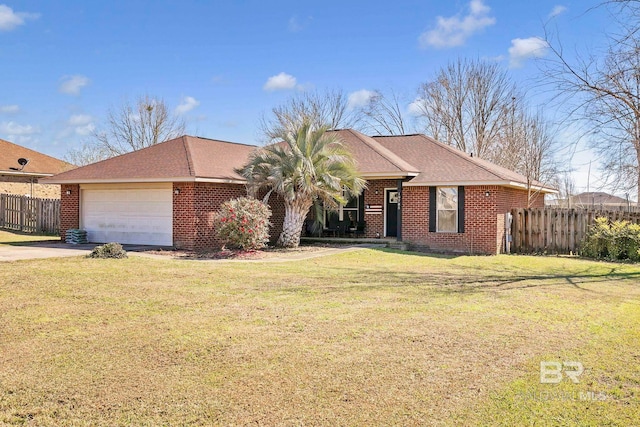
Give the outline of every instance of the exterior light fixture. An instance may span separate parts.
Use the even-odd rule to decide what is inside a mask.
[[[72,191],[69,189],[66,190],[66,195],[71,195]]]
[[[177,187],[174,191],[175,196],[176,195],[179,195],[181,190],[178,188]]]
[[[490,197],[491,195],[490,191],[486,191],[485,194],[486,197]]]

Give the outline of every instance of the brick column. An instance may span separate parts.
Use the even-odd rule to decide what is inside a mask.
[[[79,196],[80,188],[78,184],[62,184],[60,188],[61,194],[60,221],[60,232],[61,240],[65,241],[66,234],[66,230],[79,228],[79,206],[80,198]]]

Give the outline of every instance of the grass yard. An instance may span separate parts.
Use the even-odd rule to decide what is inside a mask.
[[[640,267],[563,258],[514,256],[445,258],[378,250],[365,250],[298,262],[208,262],[132,257],[121,261],[72,258],[0,263],[0,424],[49,426],[120,425],[571,425],[579,426],[640,425]],[[585,367],[577,385],[565,378],[558,384],[540,384],[540,361],[578,361]]]
[[[52,235],[43,235],[28,233],[24,233],[16,231],[10,231],[0,230],[0,244],[19,245],[25,244],[31,242],[58,241],[60,241],[60,237]]]

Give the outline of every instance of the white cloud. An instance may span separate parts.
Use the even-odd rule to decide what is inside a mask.
[[[60,83],[59,90],[62,93],[75,96],[79,95],[82,88],[88,85],[90,81],[87,77],[80,75],[74,75],[72,76],[66,76],[62,78]]]
[[[417,98],[412,102],[411,102],[407,108],[407,113],[412,116],[416,117],[420,116],[424,114],[424,110],[422,106],[424,102],[425,101],[421,98]]]
[[[517,38],[512,40],[512,44],[509,50],[510,61],[509,66],[512,68],[518,68],[523,66],[524,61],[530,58],[539,58],[545,56],[549,46],[546,41],[538,37],[530,37],[525,39]]]
[[[11,114],[19,113],[20,109],[18,105],[2,105],[4,106],[0,106],[0,113]]]
[[[373,97],[377,95],[376,91],[365,90],[367,89],[362,89],[357,91],[353,92],[348,95],[348,108],[353,109],[358,107],[362,107],[366,106]]]
[[[438,16],[436,27],[421,34],[419,38],[419,43],[422,48],[432,47],[439,48],[444,48],[460,46],[464,44],[471,36],[496,23],[495,17],[489,15],[491,9],[480,0],[471,0],[469,4],[469,13],[463,16],[457,15],[449,17]]]
[[[21,25],[24,25],[26,20],[39,18],[40,15],[35,13],[18,12],[14,12],[13,9],[3,4],[0,4],[0,31],[10,31],[16,28]]]
[[[303,25],[299,22],[297,16],[293,16],[289,19],[288,26],[289,31],[294,32],[298,32],[302,30],[303,29]]]
[[[89,115],[81,114],[72,115],[67,122],[72,131],[78,135],[85,136],[89,135],[95,130],[95,126],[93,122],[93,118]]]
[[[283,72],[282,72],[274,76],[269,77],[266,83],[264,84],[263,89],[267,91],[286,90],[292,89],[296,88],[297,82],[296,78],[293,76]]]
[[[21,125],[16,123],[12,121],[0,123],[0,133],[5,134],[12,138],[16,136],[24,136],[39,133],[39,130],[35,127],[31,125]]]
[[[314,19],[310,16],[305,19],[301,20],[295,15],[289,19],[288,24],[288,30],[291,32],[299,32],[306,28],[311,22]]]
[[[567,9],[565,6],[561,5],[556,5],[549,14],[548,17],[549,18],[553,18],[558,16],[565,12]]]
[[[185,96],[187,97],[183,97],[182,102],[177,106],[175,110],[176,114],[181,115],[186,113],[192,110],[201,104],[200,103],[200,102],[194,98],[190,96]]]

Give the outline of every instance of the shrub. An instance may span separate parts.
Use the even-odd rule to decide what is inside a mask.
[[[627,221],[619,221],[611,222],[606,218],[602,217],[596,219],[595,224],[591,226],[584,241],[581,246],[580,255],[598,259],[640,261],[640,225],[631,223]]]
[[[109,243],[95,247],[91,253],[86,257],[91,258],[112,258],[119,259],[128,257],[127,252],[123,249],[122,245],[118,243],[113,242]]]
[[[258,200],[252,198],[242,197],[224,202],[221,206],[220,210],[214,218],[214,224],[218,238],[231,247],[240,248],[244,250],[255,250],[265,247],[269,239],[269,233],[271,210],[267,205]]]

